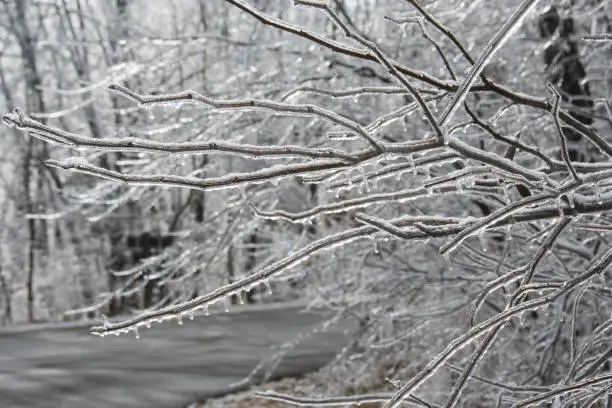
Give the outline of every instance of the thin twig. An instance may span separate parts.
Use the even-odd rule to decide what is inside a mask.
[[[439,118],[439,123],[442,127],[446,125],[467,95],[476,79],[494,55],[510,37],[526,16],[529,11],[534,7],[539,0],[524,0],[512,15],[489,42],[486,46],[483,52],[459,87],[452,100]]]
[[[560,123],[559,115],[561,99],[562,99],[560,92],[556,88],[552,83],[548,83],[547,85],[549,89],[554,95],[554,105],[552,113],[557,133],[560,139],[562,155],[567,167],[575,181],[579,183],[580,179],[573,166],[569,154],[567,144],[567,140]]]

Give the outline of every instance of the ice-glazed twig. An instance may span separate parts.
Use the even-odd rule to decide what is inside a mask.
[[[562,129],[559,117],[561,99],[562,99],[561,95],[558,89],[552,84],[548,83],[547,85],[549,89],[553,93],[554,97],[554,105],[552,113],[557,133],[560,139],[562,156],[570,173],[575,181],[579,183],[580,179],[575,170],[572,164],[569,154],[567,144],[567,139],[565,134]]]
[[[600,34],[584,35],[582,38],[587,41],[612,41],[612,33],[604,33]]]
[[[424,18],[450,40],[461,53],[468,62],[473,65],[476,63],[467,50],[461,43],[453,32],[424,8],[420,5],[419,1],[413,0],[407,0]]]
[[[312,159],[317,158],[339,159],[349,162],[357,161],[359,154],[352,154],[329,148],[309,148],[295,145],[277,146],[269,146],[242,144],[217,140],[202,142],[164,142],[130,137],[122,138],[97,138],[71,133],[26,117],[10,117],[14,119],[11,123],[19,130],[32,133],[36,137],[72,148],[89,148],[113,152],[158,152],[184,154],[201,154],[222,153],[252,158],[291,158],[300,157]]]
[[[505,326],[508,321],[504,321],[497,325],[487,336],[478,347],[463,372],[461,377],[455,385],[453,391],[444,408],[453,408],[457,402],[462,391],[471,377],[478,363],[483,357],[495,340],[497,336]],[[544,253],[552,248],[552,246],[557,239],[560,233],[570,221],[567,219],[562,219],[546,240],[540,247],[530,262],[527,275],[536,268]],[[529,284],[531,279],[529,278],[523,278],[519,289],[507,304],[506,310],[515,305]],[[472,324],[475,323],[473,319],[479,305],[479,301],[472,310]],[[487,297],[481,295],[479,300],[483,301]],[[552,287],[556,288],[560,286],[556,284]],[[519,277],[520,273],[514,276]],[[522,272],[524,270],[520,269],[518,271]]]
[[[442,60],[449,74],[453,80],[457,80],[457,78],[453,68],[452,67],[449,60],[439,44],[428,33],[422,18],[404,19],[399,19],[387,16],[384,17],[397,24],[413,23],[416,22],[420,28],[424,38],[433,45],[436,51]]]
[[[338,201],[326,204],[322,204],[301,212],[292,212],[281,210],[275,210],[265,211],[252,207],[257,216],[266,219],[283,219],[292,222],[301,222],[322,214],[331,214],[342,213],[357,209],[364,208],[374,204],[389,202],[406,202],[426,197],[430,195],[425,188],[415,188],[386,193],[382,193],[367,195],[346,200]],[[456,186],[441,186],[436,189],[435,194],[440,194],[457,191]]]
[[[362,95],[375,94],[398,95],[405,95],[410,93],[406,89],[400,86],[376,87],[368,86],[351,88],[334,90],[321,88],[317,88],[310,86],[301,86],[293,89],[287,92],[280,97],[280,100],[284,101],[299,93],[307,93],[318,94],[338,98],[352,97]],[[424,89],[418,89],[422,93],[438,93],[435,91]]]
[[[532,405],[536,406],[548,400],[551,400],[555,397],[561,396],[573,392],[586,391],[591,387],[608,382],[612,381],[612,373],[607,375],[603,375],[598,377],[590,378],[586,380],[561,387],[538,395],[534,397],[524,400],[513,405],[511,408],[523,408]]]
[[[383,150],[379,141],[375,140],[365,128],[356,122],[348,118],[316,105],[310,104],[292,104],[270,100],[249,98],[230,100],[219,100],[210,98],[191,90],[172,94],[152,95],[143,95],[131,90],[128,88],[118,84],[113,84],[108,88],[126,97],[143,106],[150,105],[185,102],[199,103],[207,105],[215,109],[226,110],[234,110],[257,109],[264,110],[286,114],[312,116],[316,116],[327,120],[338,125],[345,127],[354,132],[367,141],[378,150]]]
[[[332,51],[336,53],[374,62],[378,61],[377,56],[371,52],[365,51],[351,47],[337,41],[329,39],[314,32],[304,27],[292,25],[256,9],[242,0],[224,0],[250,15],[262,23],[297,36],[308,40]],[[453,84],[438,79],[424,72],[415,70],[392,61],[393,64],[398,71],[403,74],[434,86],[439,89],[450,90],[453,88]]]
[[[240,295],[241,292],[248,291],[259,285],[267,285],[270,280],[290,268],[298,265],[323,250],[330,250],[338,246],[346,245],[354,241],[366,238],[378,232],[376,228],[369,226],[361,226],[324,237],[288,255],[280,260],[271,263],[252,274],[192,300],[157,310],[143,313],[133,318],[117,323],[108,323],[90,328],[92,333],[101,336],[125,333],[136,330],[141,327],[147,327],[154,323],[159,323],[173,319],[179,319],[184,315],[192,313],[216,303],[225,301],[233,295]],[[430,217],[411,217],[391,220],[401,226],[406,226],[417,221],[432,222]],[[412,238],[423,237],[423,233],[415,231]]]
[[[571,223],[572,219],[568,217],[565,217],[558,221],[550,233],[538,249],[528,264],[528,269],[521,282],[521,287],[531,283],[537,267],[547,252],[551,250],[554,244],[557,240],[559,236],[567,226]]]
[[[519,175],[530,181],[542,181],[551,182],[545,173],[538,171],[529,169],[510,160],[471,146],[455,137],[450,136],[448,146],[464,156],[493,166],[507,172]]]
[[[440,253],[444,254],[455,249],[464,241],[469,237],[481,231],[483,231],[490,226],[520,210],[525,207],[547,201],[556,197],[552,194],[541,194],[539,195],[526,197],[522,199],[511,203],[495,211],[488,216],[483,218],[477,222],[467,227],[451,240],[440,248]]]
[[[384,408],[395,408],[399,407],[404,399],[415,391],[418,386],[419,386],[429,378],[451,357],[464,346],[468,344],[489,331],[494,327],[503,322],[526,311],[548,304],[587,281],[594,275],[600,273],[608,267],[612,261],[612,248],[611,248],[603,254],[584,272],[570,280],[565,282],[562,286],[550,294],[531,300],[524,302],[509,308],[498,314],[475,326],[454,340],[441,352],[394,394],[392,398],[385,404]]]
[[[271,167],[263,170],[248,173],[231,173],[224,176],[208,178],[199,178],[191,176],[126,174],[93,165],[83,159],[74,158],[62,161],[47,160],[46,164],[50,166],[95,176],[132,185],[153,185],[171,187],[180,187],[201,190],[211,190],[237,187],[246,183],[259,183],[307,173],[338,168],[343,168],[349,166],[346,162],[338,161],[324,161],[302,164],[289,164]]]
[[[434,236],[445,236],[453,233],[462,227],[459,223],[460,219],[445,218],[430,216],[426,216],[412,217],[404,220],[401,226],[394,225],[393,223],[386,220],[363,213],[356,213],[354,216],[357,221],[373,227],[401,239],[409,240],[423,238],[428,238]],[[406,230],[406,226],[414,227]]]
[[[482,53],[466,77],[461,83],[452,100],[439,118],[439,125],[444,127],[452,117],[455,112],[465,99],[471,87],[486,65],[509,38],[522,22],[530,10],[536,5],[539,0],[524,0],[517,9],[489,42],[484,49]]]
[[[512,139],[509,137],[504,136],[499,133],[490,125],[481,120],[472,110],[466,102],[464,105],[465,110],[475,123],[479,127],[483,129],[495,139],[507,144],[511,147],[529,153],[543,161],[551,168],[553,168],[553,160],[541,152],[535,147],[528,146],[518,141],[518,139]]]
[[[476,323],[477,312],[490,294],[494,291],[517,280],[519,280],[526,271],[528,267],[524,266],[515,269],[489,282],[483,289],[475,300],[473,305],[470,310],[470,325],[474,326]]]
[[[401,86],[408,90],[421,109],[428,123],[433,130],[439,141],[445,141],[446,137],[441,128],[438,124],[431,110],[416,87],[410,83],[385,54],[373,41],[365,38],[350,27],[343,23],[339,17],[329,6],[326,2],[311,0],[294,0],[294,4],[310,7],[324,11],[328,16],[343,32],[346,37],[354,40],[365,47],[370,50],[377,60]]]
[[[399,177],[406,172],[415,176],[417,172],[428,165],[436,164],[440,165],[445,164],[449,164],[456,161],[461,161],[460,156],[453,152],[445,151],[438,153],[432,149],[432,154],[417,158],[409,158],[408,161],[392,164],[385,165],[381,168],[370,171],[365,174],[361,174],[351,178],[334,181],[328,187],[332,189],[351,187],[350,185],[361,182],[365,180],[370,181],[381,179],[395,175]]]
[[[309,398],[299,397],[278,393],[271,391],[255,391],[256,396],[264,399],[282,402],[294,406],[323,407],[344,406],[350,404],[357,404],[357,405],[387,401],[393,395],[390,393],[378,393],[337,397]],[[430,404],[424,404],[419,400],[410,396],[407,401],[421,406],[430,407]]]
[[[524,385],[508,384],[503,384],[499,382],[483,377],[477,375],[473,375],[472,378],[480,382],[491,385],[498,388],[509,392],[524,393],[532,393],[549,391],[551,387],[544,386],[540,386],[528,384]],[[456,372],[461,372],[462,370],[460,368],[446,362],[445,366],[452,370]]]
[[[450,396],[443,407],[446,408],[454,408],[463,390],[472,376],[477,366],[494,342],[497,336],[508,322],[504,321],[496,326],[495,328],[488,333],[486,337],[478,346],[476,351],[475,351],[461,374],[461,376],[454,386]]]

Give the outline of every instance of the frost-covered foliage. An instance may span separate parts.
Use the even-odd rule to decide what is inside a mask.
[[[137,2],[120,2],[119,30],[107,69],[94,72],[84,91],[105,127],[98,134],[82,125],[88,114],[77,109],[51,125],[17,109],[3,116],[6,124],[58,147],[57,156],[45,163],[63,171],[69,204],[65,212],[83,214],[108,236],[110,254],[120,258],[120,243],[136,230],[158,235],[157,248],[134,260],[117,260],[110,289],[91,310],[106,311],[116,301],[143,290],[145,312],[115,324],[105,321],[91,330],[100,336],[136,331],[157,322],[182,319],[213,305],[290,293],[360,323],[354,339],[327,369],[329,398],[305,400],[270,394],[262,395],[296,404],[341,404],[383,400],[387,408],[405,403],[423,406],[525,406],[546,403],[555,406],[610,406],[612,303],[608,272],[612,169],[610,40],[612,8],[609,2],[481,1],[258,1],[229,0],[216,2],[159,2],[166,14]],[[81,173],[99,178],[95,186]]]

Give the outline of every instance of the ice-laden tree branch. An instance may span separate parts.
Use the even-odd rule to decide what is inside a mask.
[[[401,231],[401,238],[408,240],[426,239],[433,235],[439,237],[453,235],[465,228],[461,219],[433,217],[406,217],[378,224],[367,217],[359,216],[359,220],[365,221],[373,226],[358,227],[322,238],[312,243],[281,260],[270,264],[255,273],[200,297],[184,303],[145,313],[128,320],[117,323],[107,323],[92,328],[92,333],[99,335],[118,334],[132,331],[138,333],[138,327],[149,327],[152,323],[175,319],[181,322],[185,316],[192,318],[195,312],[201,310],[208,310],[209,306],[219,303],[226,304],[233,295],[239,295],[261,285],[268,287],[270,280],[288,269],[306,261],[317,253],[339,247],[361,239],[369,239],[381,231],[397,235],[396,231]],[[541,219],[549,219],[559,214],[556,207],[546,209],[528,210],[514,216],[516,222],[523,222]],[[597,211],[608,208],[612,208],[612,198],[598,207]],[[596,211],[593,207],[588,205],[583,208],[574,208],[574,210],[589,212]],[[501,227],[510,223],[501,221],[495,227]],[[428,232],[423,232],[422,225],[426,225]],[[418,224],[422,226],[416,227],[410,227]]]
[[[101,326],[92,327],[92,333],[101,335],[126,333],[131,331],[138,333],[138,327],[149,327],[152,323],[175,319],[181,322],[186,315],[192,318],[196,311],[207,310],[209,306],[218,303],[226,304],[233,295],[239,295],[261,285],[268,287],[270,280],[292,267],[304,262],[316,254],[362,239],[371,239],[381,232],[389,233],[405,240],[421,240],[433,236],[438,237],[451,236],[470,228],[477,224],[447,217],[407,217],[381,222],[372,217],[358,215],[357,219],[371,225],[352,229],[325,237],[312,243],[281,260],[270,264],[251,275],[193,300],[154,311],[145,313],[128,320],[117,323],[106,322]],[[490,228],[497,228],[516,223],[554,218],[559,215],[559,209],[555,204],[547,208],[527,209],[520,213],[514,213],[512,220],[495,217],[497,221]],[[576,216],[582,213],[591,213],[612,209],[612,197],[604,201],[595,203],[576,203],[573,208],[568,208],[564,210],[567,215]],[[487,219],[487,224],[493,223]]]
[[[425,72],[415,70],[383,56],[387,63],[393,66],[392,74],[396,71],[404,76],[412,78],[432,86],[437,89],[451,92],[455,92],[462,88],[456,95],[453,103],[446,108],[446,113],[441,117],[443,124],[447,121],[465,98],[468,92],[489,91],[506,98],[516,104],[553,112],[554,106],[545,98],[537,97],[514,91],[504,86],[489,80],[484,84],[474,84],[475,78],[482,73],[482,69],[491,58],[508,39],[537,1],[531,0],[522,3],[490,42],[469,74],[462,83],[441,80]],[[371,62],[381,62],[381,56],[372,51],[374,44],[369,44],[367,52],[325,37],[302,26],[293,25],[263,12],[241,0],[224,0],[253,17],[261,23],[286,32],[309,41],[335,53]],[[558,117],[571,128],[583,136],[607,156],[612,158],[612,145],[591,128],[585,125],[565,110],[561,110]],[[458,46],[462,53],[467,54],[462,46]],[[325,7],[323,2],[317,2],[321,7]],[[437,27],[444,31],[444,26]]]

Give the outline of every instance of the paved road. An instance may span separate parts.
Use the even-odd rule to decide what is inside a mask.
[[[312,313],[301,313],[296,306],[282,309],[263,309],[198,317],[179,326],[171,321],[140,332],[140,339],[127,335],[101,338],[88,334],[88,326],[78,325],[20,327],[0,330],[0,407],[5,408],[183,408],[191,402],[231,391],[231,385],[242,380],[264,358],[273,354],[271,347],[290,340],[309,327],[323,320],[323,316]],[[317,369],[329,361],[347,336],[342,330],[336,328],[333,332],[318,334],[302,343],[287,356],[276,371],[275,377],[295,375]]]

